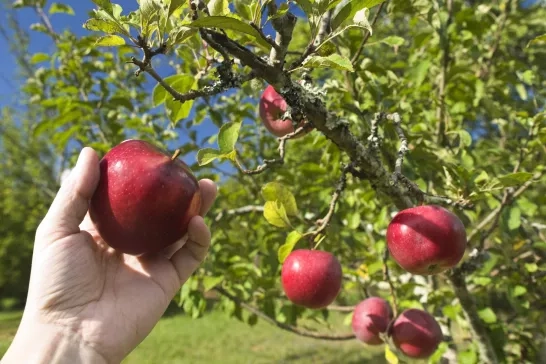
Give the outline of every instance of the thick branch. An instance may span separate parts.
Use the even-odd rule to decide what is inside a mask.
[[[306,330],[287,324],[278,321],[270,317],[255,307],[244,302],[237,297],[231,294],[224,289],[218,287],[214,289],[220,294],[226,297],[250,312],[261,318],[261,319],[282,329],[301,336],[317,339],[338,341],[353,340],[355,336],[352,334],[337,335],[333,334],[323,334]]]

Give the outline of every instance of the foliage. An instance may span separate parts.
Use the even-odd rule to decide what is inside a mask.
[[[397,299],[398,311],[415,306],[434,314],[451,338],[430,360],[436,362],[451,349],[462,363],[493,361],[520,363],[540,362],[540,347],[545,341],[546,201],[544,168],[546,138],[544,44],[546,8],[539,3],[526,7],[514,0],[496,2],[472,1],[298,1],[291,3],[211,0],[208,4],[171,0],[141,0],[138,9],[125,10],[107,0],[93,0],[97,6],[84,26],[89,31],[80,37],[67,30],[58,34],[47,20],[32,30],[49,34],[56,44],[52,54],[32,54],[32,72],[23,88],[29,105],[40,116],[28,122],[33,138],[47,138],[58,155],[74,156],[82,145],[90,145],[102,153],[127,137],[142,138],[170,149],[181,147],[186,160],[197,174],[220,182],[220,195],[208,218],[213,234],[213,247],[203,267],[181,290],[177,303],[195,318],[206,313],[206,295],[213,291],[224,292],[217,305],[234,317],[254,326],[257,315],[243,315],[243,302],[260,310],[262,317],[295,326],[305,318],[327,325],[330,310],[308,311],[286,302],[279,283],[280,263],[291,249],[316,245],[335,254],[343,264],[345,280],[337,305],[354,305],[368,294]],[[433,200],[451,206],[468,228],[469,248],[465,263],[453,273],[426,278],[405,274],[392,260],[384,262],[385,230],[392,216],[408,198],[414,203],[430,195],[449,196]],[[257,118],[256,102],[267,81],[287,98],[292,118],[306,116],[316,129],[302,138],[281,141],[284,159],[279,161],[279,141],[268,134]],[[400,134],[392,121],[384,117],[374,120],[376,112],[399,113],[409,150],[399,171],[428,195],[404,191],[403,180],[387,179],[399,159]],[[340,164],[374,167],[350,172],[338,203],[331,204],[336,184],[345,173]],[[30,0],[16,3],[40,11],[47,4]],[[295,27],[287,50],[283,42],[290,27]],[[331,208],[335,209],[323,230],[317,232]],[[14,228],[14,235],[28,242],[29,236]],[[66,7],[55,5],[55,12],[70,14]],[[13,221],[20,223],[23,218],[10,211]],[[290,19],[292,12],[299,17],[294,26]],[[347,147],[365,145],[366,151]],[[276,27],[280,44],[274,45]],[[330,28],[324,28],[325,19],[330,19]],[[387,350],[389,357],[401,355]]]

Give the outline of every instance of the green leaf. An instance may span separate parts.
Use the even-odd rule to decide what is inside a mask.
[[[491,324],[497,322],[497,318],[495,314],[492,310],[491,308],[486,308],[479,311],[478,312],[479,317],[486,323]]]
[[[198,30],[196,28],[192,28],[185,26],[180,26],[172,29],[169,34],[168,39],[168,45],[170,46],[174,45],[181,44],[193,35],[197,33]]]
[[[522,84],[517,84],[516,86],[516,90],[521,100],[525,101],[528,97],[528,94],[526,89],[524,85]]]
[[[379,4],[385,0],[355,0],[353,1],[348,1],[346,5],[340,9],[340,11],[336,14],[334,16],[332,20],[331,25],[332,30],[337,29],[345,20],[349,19],[353,19],[354,15],[359,11],[365,8],[370,8]]]
[[[47,53],[34,53],[30,60],[31,63],[34,64],[42,62],[47,61],[51,58],[50,57]]]
[[[224,276],[218,276],[214,277],[210,276],[204,276],[202,279],[203,284],[205,292],[209,291],[219,284],[224,280]]]
[[[527,293],[527,290],[524,286],[518,285],[516,286],[515,286],[512,292],[512,296],[514,297],[518,297],[523,295]]]
[[[397,36],[389,36],[379,41],[381,42],[391,46],[399,46],[405,43],[405,39],[401,37]]]
[[[521,211],[518,207],[514,207],[510,209],[510,211],[508,223],[508,227],[510,230],[514,230],[519,228],[521,224]]]
[[[98,38],[95,44],[97,46],[116,46],[125,45],[125,39],[119,36],[115,35],[109,35]]]
[[[416,87],[419,87],[424,81],[428,73],[428,71],[431,65],[432,64],[430,60],[424,60],[420,62],[410,71],[410,75],[411,74],[409,78],[414,82]]]
[[[537,271],[538,269],[538,265],[535,263],[526,263],[525,266],[526,270],[531,273],[533,273]]]
[[[169,16],[173,14],[174,12],[188,2],[185,0],[171,0],[170,2],[168,14]]]
[[[277,201],[267,201],[264,206],[264,216],[267,221],[271,224],[275,226],[283,228],[290,227],[290,223],[284,206],[281,202]]]
[[[390,349],[389,345],[385,345],[385,357],[386,361],[390,364],[398,364],[399,362],[399,360],[396,354]]]
[[[546,34],[544,34],[539,36],[538,36],[533,39],[530,41],[528,43],[526,47],[528,47],[532,45],[533,44],[542,43],[542,44],[546,43]]]
[[[460,130],[458,131],[460,142],[461,147],[467,147],[471,145],[472,143],[472,138],[469,132],[465,130]]]
[[[206,165],[219,158],[222,157],[223,154],[219,151],[215,149],[211,148],[203,148],[205,149],[200,149],[197,154],[197,161],[200,166]]]
[[[278,201],[282,203],[288,215],[293,216],[297,215],[298,211],[296,202],[295,198],[288,188],[282,184],[278,182],[271,182],[263,186],[261,191],[262,195],[266,201]]]
[[[278,259],[281,264],[282,264],[290,253],[291,253],[295,246],[297,242],[301,239],[303,235],[299,232],[297,231],[293,231],[288,234],[288,235],[283,245],[279,247],[278,252]]]
[[[88,19],[83,25],[84,28],[93,31],[100,31],[111,34],[118,32],[122,29],[113,21],[100,19]],[[126,32],[123,30],[124,34]]]
[[[271,45],[266,41],[256,29],[249,24],[235,18],[226,16],[209,16],[200,18],[192,22],[189,26],[193,27],[202,28],[202,27],[209,28],[218,28],[226,30],[231,30],[247,34],[255,38],[258,43],[263,47],[270,50]]]
[[[227,15],[230,14],[229,3],[227,0],[210,0],[210,1],[207,5],[209,12],[211,16],[223,15]]]
[[[238,138],[240,129],[243,122],[230,122],[223,125],[220,129],[218,136],[218,145],[220,149],[220,152],[225,153],[229,153],[233,151]]]
[[[332,69],[345,70],[349,71],[354,72],[354,70],[350,60],[344,56],[337,54],[332,54],[326,57],[316,56],[307,57],[303,63],[302,66],[309,68],[328,68]]]
[[[354,24],[368,30],[372,35],[372,29],[370,23],[369,25],[368,15],[369,11],[367,7],[356,12],[354,16],[353,15],[353,20]]]
[[[111,2],[108,0],[92,0],[99,8],[107,12],[108,14],[113,15],[113,8]]]
[[[62,13],[70,15],[75,15],[74,11],[72,7],[68,5],[59,3],[52,3],[49,10],[49,14]]]
[[[526,172],[516,172],[518,173],[513,173],[498,177],[498,179],[503,186],[504,187],[510,187],[517,186],[526,182],[532,179],[533,175],[532,173]]]
[[[194,100],[190,100],[183,103],[174,99],[168,93],[165,98],[165,107],[169,118],[174,125],[179,121],[185,119],[189,114],[193,105]],[[176,75],[165,78],[165,82],[178,92],[183,94],[191,90],[196,85],[196,81],[192,75]]]
[[[158,82],[154,88],[152,93],[152,97],[153,107],[159,106],[160,105],[165,102],[166,96],[167,96],[167,92],[164,87],[160,84]]]

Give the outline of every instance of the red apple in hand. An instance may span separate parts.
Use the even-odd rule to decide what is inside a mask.
[[[330,253],[325,251],[300,249],[292,252],[286,259],[283,265],[281,275],[283,288],[285,293],[289,300],[298,305],[313,309],[319,309],[327,306],[334,301],[341,289],[342,277],[342,271],[341,266],[337,258]]]
[[[422,359],[427,358],[435,352],[443,338],[443,334],[439,325],[433,316],[426,312],[418,309],[409,309],[401,313],[393,324],[390,333],[393,342],[398,349],[407,356],[413,358],[418,358]]]
[[[382,298],[378,297],[370,297],[359,303],[355,308],[352,319],[352,330],[358,340],[370,345],[378,345],[384,342],[383,341],[378,334],[386,332],[389,324],[393,317],[393,312],[388,302]]]
[[[277,93],[273,86],[268,85],[260,98],[259,105],[259,114],[262,121],[269,132],[278,137],[282,137],[295,131],[292,120],[288,119],[283,120],[282,117],[287,110],[288,106],[285,100],[281,95]],[[303,132],[297,136],[300,137],[308,133]],[[299,126],[303,125],[303,122],[299,125]]]
[[[186,233],[190,220],[200,212],[201,198],[198,182],[187,165],[175,156],[171,157],[147,142],[138,140],[129,140],[121,143],[109,151],[100,162],[100,178],[98,186],[90,202],[89,214],[100,235],[107,244],[120,252],[133,255],[157,252],[182,238]]]
[[[389,224],[386,237],[388,248],[393,258],[402,268],[411,273],[416,274],[427,275],[439,273],[457,265],[464,255],[467,243],[465,228],[460,219],[454,214],[442,207],[433,205],[427,205],[407,209],[399,212]]]

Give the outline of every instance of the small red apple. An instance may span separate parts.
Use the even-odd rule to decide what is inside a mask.
[[[298,305],[313,309],[318,309],[326,307],[334,301],[341,289],[342,279],[342,268],[337,258],[329,252],[314,250],[301,249],[293,251],[284,262],[281,275],[283,288],[285,293],[289,300]]]
[[[358,340],[370,345],[378,345],[384,342],[379,335],[381,333],[385,333],[391,320],[393,319],[393,313],[389,303],[381,297],[370,297],[359,303],[355,308],[352,319],[352,330]]]
[[[429,275],[439,273],[457,265],[463,256],[467,245],[466,231],[462,222],[455,214],[442,207],[434,205],[427,205],[407,209],[399,212],[390,223],[387,230],[386,239],[389,251],[395,261],[404,269],[413,274]]]
[[[148,142],[137,140],[126,140],[113,148],[100,160],[100,179],[96,190],[90,202],[89,214],[100,235],[107,244],[120,252],[133,255],[157,252],[182,238],[186,233],[190,220],[199,213],[201,206],[201,196],[198,182],[187,165],[175,156],[171,157]]]
[[[259,100],[259,114],[262,121],[269,132],[278,137],[282,137],[295,131],[292,120],[288,119],[283,120],[282,117],[286,111],[288,106],[284,98],[270,85],[268,85]],[[308,133],[304,132],[295,137],[298,138]],[[299,125],[299,126],[303,125],[303,122]]]
[[[398,318],[394,322],[390,331],[390,335],[396,347],[407,356],[413,358],[418,358],[422,359],[427,358],[434,353],[443,339],[443,335],[440,326],[433,316],[426,312],[418,309],[408,309],[401,313]]]

